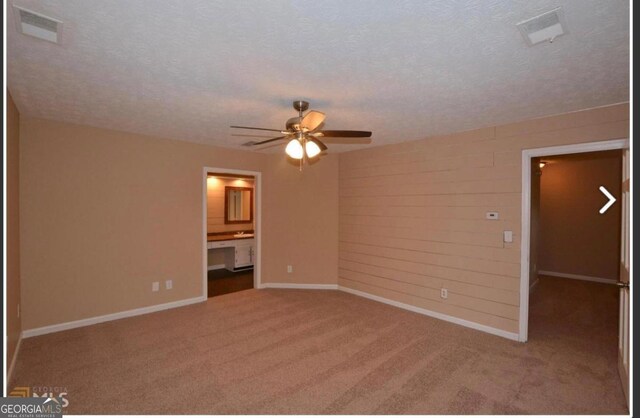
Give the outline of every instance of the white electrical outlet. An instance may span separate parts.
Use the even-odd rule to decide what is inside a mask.
[[[156,292],[159,291],[159,282],[152,282],[152,292]]]
[[[444,288],[441,288],[441,294],[440,294],[442,299],[447,299],[448,297],[448,289]]]
[[[497,212],[486,212],[486,219],[493,220],[498,220],[499,218],[499,213]]]
[[[292,265],[287,265],[287,273],[291,273],[293,272],[293,268]]]
[[[171,290],[172,288],[172,280],[166,280],[165,284],[165,288],[168,290]]]

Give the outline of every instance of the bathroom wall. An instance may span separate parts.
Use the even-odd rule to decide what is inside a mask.
[[[250,179],[226,178],[222,176],[207,177],[207,233],[219,233],[231,231],[242,231],[255,230],[255,214],[256,196],[254,191],[254,201],[253,205],[254,211],[254,222],[244,223],[224,224],[225,218],[224,214],[225,206],[225,187],[247,187],[254,188],[254,180]],[[219,268],[225,263],[223,249],[213,249],[208,251],[208,268],[215,267]]]
[[[227,224],[225,224],[225,218],[224,214],[225,204],[225,187],[247,187],[254,188],[254,181],[250,179],[227,178],[220,176],[208,177],[207,182],[207,233],[218,233],[230,231],[254,230],[255,222]],[[256,204],[254,192],[254,209]]]

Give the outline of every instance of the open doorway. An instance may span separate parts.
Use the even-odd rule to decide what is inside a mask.
[[[566,362],[574,362],[577,367],[587,367],[604,382],[602,393],[609,396],[607,402],[612,405],[628,396],[629,301],[628,296],[628,216],[628,141],[620,140],[523,151],[523,205],[520,340],[553,351]]]
[[[614,204],[601,213],[600,209],[608,201],[599,188],[603,187],[613,196],[620,197],[622,180],[622,150],[603,151],[539,157],[532,159],[531,240],[530,256],[531,269],[529,323],[529,338],[545,335],[555,338],[570,338],[602,349],[601,356],[610,351],[614,365],[618,326],[618,290],[621,219],[621,204]]]
[[[259,287],[259,243],[260,173],[224,169],[206,168],[204,182],[204,230],[205,234],[204,253],[204,277],[203,292],[209,298]]]

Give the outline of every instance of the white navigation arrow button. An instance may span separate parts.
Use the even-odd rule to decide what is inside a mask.
[[[605,187],[601,186],[600,185],[599,189],[609,200],[599,211],[600,215],[606,212],[616,201],[616,200]]]

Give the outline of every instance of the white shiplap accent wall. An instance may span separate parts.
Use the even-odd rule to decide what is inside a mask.
[[[518,333],[520,271],[521,189],[521,155],[523,149],[606,140],[627,137],[629,129],[629,104],[612,106],[489,128],[341,154],[339,182],[340,205],[339,254],[339,286],[512,333]],[[503,230],[514,231],[513,243],[502,243]],[[499,211],[499,220],[485,220],[487,211]],[[441,299],[439,290],[448,288],[448,299]]]

